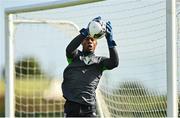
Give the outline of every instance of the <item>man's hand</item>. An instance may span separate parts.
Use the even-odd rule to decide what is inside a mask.
[[[108,46],[110,48],[112,48],[116,46],[116,44],[114,40],[113,39],[113,35],[111,23],[109,20],[106,24],[106,35],[105,36],[107,40]]]
[[[101,20],[101,16],[99,16],[95,18],[94,17],[93,21],[100,21]]]
[[[80,33],[85,39],[89,34],[88,28],[82,28],[80,31]]]

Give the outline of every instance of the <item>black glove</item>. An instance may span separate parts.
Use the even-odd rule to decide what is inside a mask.
[[[95,21],[99,22],[101,20],[101,16],[99,16],[93,19],[93,21]]]
[[[80,31],[80,33],[85,39],[89,34],[88,28],[82,28]]]

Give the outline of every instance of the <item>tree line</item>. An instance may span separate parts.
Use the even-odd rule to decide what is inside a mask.
[[[43,71],[43,70],[39,61],[35,58],[31,56],[26,56],[28,57],[23,57],[23,58],[16,61],[15,62],[15,74],[16,78],[22,77],[33,76],[41,76],[39,75],[43,76],[47,74]],[[1,74],[2,72],[1,76],[2,75],[4,79],[5,77],[5,68],[3,68]]]

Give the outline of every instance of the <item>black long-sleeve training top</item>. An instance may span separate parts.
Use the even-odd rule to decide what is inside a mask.
[[[83,40],[84,39],[82,35],[80,34],[72,40],[66,49],[66,56],[69,64],[65,69],[63,75],[64,81],[63,79],[62,87],[63,95],[65,99],[82,104],[91,105],[95,105],[96,103],[96,95],[95,91],[104,70],[109,70],[114,68],[118,66],[119,62],[119,60],[117,52],[115,47],[113,48],[109,48],[109,52],[110,56],[109,58],[100,56],[95,56],[95,54],[93,53],[86,53],[77,49]]]

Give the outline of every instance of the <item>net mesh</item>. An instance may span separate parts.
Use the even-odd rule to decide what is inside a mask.
[[[16,26],[15,44],[15,56],[16,54],[15,63],[15,72],[16,77],[15,82],[15,100],[16,98],[15,106],[15,110],[16,116],[24,117],[29,116],[27,117],[39,116],[44,117],[59,116],[63,116],[63,108],[64,100],[61,91],[61,86],[60,88],[62,77],[59,73],[62,73],[63,67],[62,63],[66,63],[65,52],[64,50],[65,46],[64,39],[68,43],[72,38],[78,34],[78,28],[70,22],[64,21],[53,21],[43,20],[47,22],[43,22],[40,20],[22,20],[21,18],[21,22],[15,22]],[[59,67],[62,68],[62,70],[59,69]]]
[[[61,87],[60,88],[64,69],[67,65],[65,55],[65,48],[73,37],[77,35],[78,30],[74,31],[74,27],[66,30],[67,27],[63,27],[57,23],[38,23],[34,21],[43,22],[48,20],[55,21],[70,21],[80,27],[87,27],[88,22],[94,18],[94,17],[101,16],[104,21],[111,21],[115,40],[117,44],[117,49],[120,59],[120,66],[113,70],[104,72],[99,85],[97,93],[97,100],[104,116],[119,117],[166,117],[166,100],[167,95],[166,70],[166,1],[162,0],[151,1],[143,0],[123,0],[119,1],[115,0],[110,0],[99,2],[50,10],[35,12],[16,14],[16,21],[15,46],[15,62],[21,62],[16,64],[16,77],[15,84],[16,90],[16,116],[63,116],[63,109],[64,99],[62,98]],[[98,46],[95,54],[103,56],[109,56],[108,49],[105,39],[98,40]],[[24,20],[34,20],[31,22],[25,23]],[[76,33],[68,33],[71,31]]]

